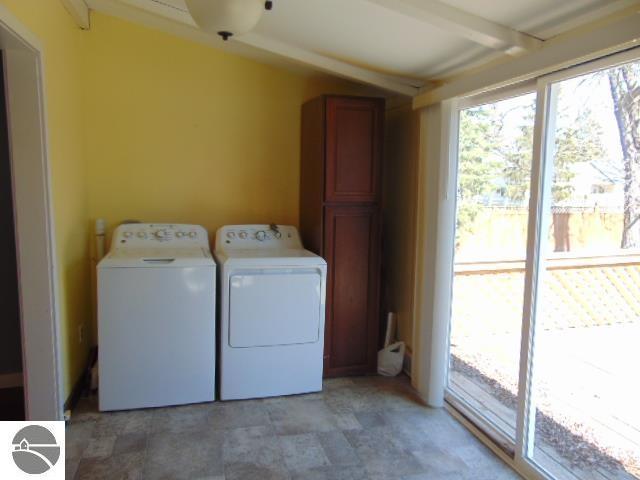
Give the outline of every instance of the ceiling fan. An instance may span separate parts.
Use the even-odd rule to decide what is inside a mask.
[[[203,30],[217,34],[225,41],[234,35],[245,33],[253,29],[258,22],[264,10],[271,10],[273,6],[273,1],[257,0],[184,0],[189,12],[197,26]]]

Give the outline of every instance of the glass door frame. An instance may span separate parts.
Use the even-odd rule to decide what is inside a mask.
[[[550,480],[555,479],[533,461],[536,409],[533,382],[536,313],[540,310],[540,288],[546,268],[545,252],[548,240],[546,233],[550,226],[550,210],[556,112],[559,82],[626,63],[640,60],[640,46],[625,51],[539,77],[533,81],[499,89],[473,97],[450,100],[448,139],[442,138],[448,145],[448,174],[453,176],[453,184],[457,187],[459,124],[460,111],[477,105],[497,101],[536,90],[536,110],[535,114],[527,241],[525,280],[518,387],[515,448],[512,455],[507,454],[512,460],[514,468],[526,478]],[[463,413],[484,435],[484,440],[495,444],[500,448],[495,438],[483,430],[489,423],[479,415],[465,409]],[[447,381],[445,397],[453,397],[457,403],[465,403],[448,388],[448,370],[445,374]],[[453,265],[451,261],[451,276],[447,279],[450,305],[452,301]],[[451,326],[451,308],[449,308],[449,331]],[[447,367],[450,352],[447,344]]]
[[[536,80],[530,80],[470,97],[454,99],[451,104],[451,111],[449,155],[449,163],[447,171],[452,176],[451,180],[456,192],[454,198],[453,213],[457,216],[457,205],[459,138],[460,116],[462,111],[487,104],[500,102],[512,98],[534,93],[538,90]],[[449,245],[452,251],[451,257],[453,261],[451,267],[451,274],[449,288],[450,306],[449,310],[447,356],[446,369],[445,398],[450,405],[470,420],[474,425],[485,433],[507,456],[514,457],[516,445],[513,439],[498,427],[492,424],[490,420],[481,415],[475,414],[472,406],[463,398],[450,388],[448,384],[449,376],[449,371],[451,327],[453,288],[455,256],[454,249]],[[454,218],[451,240],[455,238],[455,222]],[[445,178],[443,189],[450,180]]]

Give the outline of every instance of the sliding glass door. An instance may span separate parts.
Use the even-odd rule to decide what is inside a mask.
[[[530,355],[532,371],[528,410],[530,430],[527,436],[527,458],[555,478],[564,479],[599,478],[631,479],[640,477],[640,348],[640,185],[640,62],[636,61],[605,69],[582,73],[575,71],[541,83],[548,96],[543,151],[547,152],[544,168],[546,181],[539,201],[543,228],[539,241],[540,260],[536,288],[532,344]]]
[[[458,110],[457,195],[447,399],[510,454],[519,468],[534,478],[628,480],[640,478],[640,213],[640,64],[638,50],[538,79],[533,87],[486,100],[461,101]]]
[[[512,446],[515,440],[522,315],[524,294],[524,260],[526,256],[529,192],[535,106],[535,93],[529,93],[470,106],[459,110],[459,127],[455,254],[450,341],[449,388],[459,399],[480,414],[500,442]]]

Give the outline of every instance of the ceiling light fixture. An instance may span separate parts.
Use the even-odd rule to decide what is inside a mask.
[[[248,32],[256,26],[264,10],[271,10],[273,6],[273,1],[255,0],[185,0],[189,12],[198,27],[206,31],[218,34],[226,41],[229,37]]]

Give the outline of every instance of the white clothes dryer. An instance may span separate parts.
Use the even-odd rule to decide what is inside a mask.
[[[304,249],[295,227],[278,225],[239,225],[222,227],[217,231],[214,255],[218,263],[220,316],[219,368],[220,400],[227,400],[265,397],[321,391],[322,387],[326,277],[327,266],[324,259]]]

